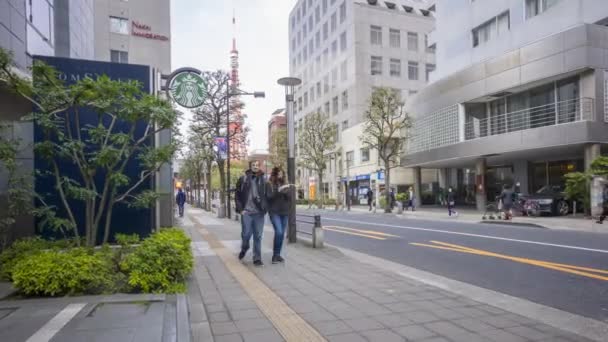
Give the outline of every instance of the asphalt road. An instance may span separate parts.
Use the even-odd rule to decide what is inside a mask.
[[[358,213],[341,213],[321,211],[322,223],[325,228],[325,241],[334,245],[351,249],[446,277],[528,300],[576,314],[608,322],[608,234],[591,233],[505,225],[420,220],[398,217],[394,215]],[[309,210],[301,210],[298,217],[302,221],[311,221],[306,216],[314,213]],[[299,229],[310,230],[310,225],[300,223]]]

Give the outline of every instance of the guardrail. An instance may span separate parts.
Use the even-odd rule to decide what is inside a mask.
[[[495,115],[480,119],[476,119],[472,118],[465,123],[465,139],[470,140],[495,135],[541,127],[550,126],[567,123],[594,120],[594,100],[591,98],[577,98],[524,109],[499,115]]]
[[[295,231],[300,234],[308,235],[312,237],[313,248],[322,248],[324,244],[324,234],[321,222],[321,215],[296,215],[296,223],[311,224],[313,227],[311,232],[306,231],[298,229]]]

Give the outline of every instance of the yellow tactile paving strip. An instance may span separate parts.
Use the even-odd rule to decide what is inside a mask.
[[[195,217],[189,216],[195,225],[209,245],[223,262],[228,269],[255,303],[263,314],[269,319],[277,330],[287,342],[296,341],[327,341],[324,337],[293,310],[278,296],[269,288],[252,272],[239,261],[215,236],[205,229]]]

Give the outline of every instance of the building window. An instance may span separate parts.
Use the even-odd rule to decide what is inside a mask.
[[[528,19],[538,15],[544,12],[551,7],[552,7],[561,0],[526,0],[526,19]]]
[[[320,21],[321,15],[320,11],[320,7],[318,5],[315,9],[315,22],[318,24]]]
[[[309,91],[310,95],[310,99],[311,105],[315,100],[315,92],[314,85],[312,88],[311,86]]]
[[[338,105],[338,96],[336,96],[332,98],[332,113],[333,115],[337,115],[339,110]]]
[[[401,60],[399,59],[390,59],[390,76],[397,77],[401,77]]]
[[[342,110],[347,110],[349,105],[348,102],[348,91],[346,90],[342,92]]]
[[[110,17],[110,31],[114,33],[129,35],[129,30],[128,19],[121,18],[117,17]]]
[[[338,70],[339,69],[335,68],[332,71],[332,89],[337,87],[338,81]]]
[[[347,168],[350,167],[352,167],[354,164],[354,151],[350,151],[346,152],[346,160]]]
[[[343,82],[347,80],[347,60],[344,60],[341,64],[340,68],[341,70],[341,81],[343,81]]]
[[[343,1],[339,8],[340,19],[340,23],[343,23],[346,19],[346,1]]]
[[[349,124],[348,120],[345,120],[343,121],[341,126],[342,130],[343,131],[347,129],[348,129],[349,125]]]
[[[327,94],[328,93],[330,88],[329,85],[329,77],[327,74],[324,78],[324,94]]]
[[[321,82],[317,82],[316,84],[317,96],[319,98],[321,98]]]
[[[327,66],[328,62],[329,54],[329,50],[327,49],[326,48],[323,52],[323,65],[326,66]]]
[[[306,92],[304,93],[303,102],[304,100],[303,105],[305,109],[308,105],[308,92]]]
[[[328,5],[328,0],[322,0],[322,9],[323,15],[325,15],[327,11]]]
[[[331,57],[333,61],[336,57],[337,56],[338,44],[337,40],[334,40],[331,45]]]
[[[408,93],[409,96],[412,96],[418,93],[417,92],[416,90],[409,90]]]
[[[320,31],[317,31],[315,35],[315,44],[317,49],[319,49],[321,44],[320,45],[321,41],[321,35]]]
[[[399,48],[401,47],[400,40],[400,30],[396,29],[390,29],[389,32],[389,37],[390,47],[395,48]]]
[[[325,114],[329,114],[330,112],[330,102],[326,102],[324,106],[324,112]]]
[[[305,39],[307,35],[308,29],[307,31],[307,27],[308,27],[306,23],[304,23],[302,31],[303,33],[303,39]]]
[[[426,64],[426,81],[430,81],[429,80],[430,73],[434,71],[436,67],[434,64]]]
[[[473,47],[476,47],[485,43],[504,33],[510,29],[510,25],[509,12],[507,11],[496,17],[495,17],[481,25],[472,30],[472,41]]]
[[[323,39],[324,41],[328,39],[329,35],[328,24],[326,21],[323,25]]]
[[[436,47],[436,45],[434,44],[429,46],[428,39],[428,35],[425,34],[425,42],[426,52],[431,53],[435,53]]]
[[[370,152],[369,148],[361,148],[360,150],[361,160],[362,164],[364,162],[368,162],[370,159]]]
[[[343,53],[347,48],[347,39],[346,32],[342,32],[340,36],[340,49]]]
[[[331,15],[330,22],[331,32],[334,33],[336,31],[337,27],[337,13],[335,12]]]
[[[298,100],[298,111],[300,111],[301,112],[303,108],[302,107],[302,97],[299,97]]]
[[[410,61],[409,63],[408,61],[408,76],[409,80],[418,80],[418,62],[414,62]]]
[[[418,34],[414,32],[408,32],[408,50],[411,51],[418,51]]]
[[[128,52],[125,51],[111,50],[110,51],[111,62],[118,63],[128,63]]]
[[[371,75],[382,75],[382,57],[376,56],[372,56],[371,59]]]
[[[371,27],[370,25],[370,43],[373,45],[382,45],[382,29],[381,27],[372,25]]]

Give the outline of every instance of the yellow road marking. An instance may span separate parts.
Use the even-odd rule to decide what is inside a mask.
[[[352,235],[369,238],[371,239],[382,240],[386,240],[386,238],[365,234],[358,233],[346,231],[341,230],[328,227],[323,227],[324,230],[327,230],[336,232],[344,234]]]
[[[357,232],[367,234],[382,236],[387,237],[399,237],[399,236],[381,232],[369,230],[356,229],[339,226],[327,226],[330,228],[344,230]]]
[[[434,244],[414,243],[409,243],[412,245],[459,252],[485,256],[499,258],[522,263],[564,272],[590,278],[608,281],[608,277],[603,276],[593,273],[608,274],[608,270],[604,270],[565,264],[555,263],[546,261],[517,257],[495,253],[463,246],[436,241],[429,241]]]

